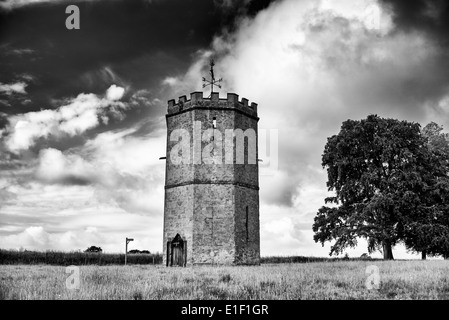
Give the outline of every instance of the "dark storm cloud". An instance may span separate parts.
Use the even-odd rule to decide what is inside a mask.
[[[0,112],[0,130],[4,128],[5,128],[8,123],[7,116],[7,114]]]
[[[407,101],[412,109],[414,105],[417,112],[425,102],[436,107],[440,100],[447,95],[449,88],[449,52],[449,2],[446,0],[381,0],[393,9],[393,20],[395,27],[395,31],[405,32],[410,34],[418,32],[428,39],[435,43],[435,47],[440,49],[435,50],[433,59],[429,59],[421,63],[419,73],[421,76],[408,79],[404,82],[400,83],[392,84],[393,91],[407,93],[397,96],[403,101]],[[445,118],[440,121],[446,121]]]
[[[260,11],[264,10],[269,7],[271,3],[276,2],[280,2],[280,0],[214,0],[215,5],[222,9],[222,25],[225,26],[226,31],[232,32],[236,30],[239,24],[240,18],[245,17],[255,17]]]
[[[398,28],[409,31],[414,30],[418,30],[426,32],[440,41],[445,45],[449,45],[449,2],[446,0],[381,0],[392,7],[394,12],[394,22]]]
[[[268,6],[271,1],[255,1],[165,0],[151,1],[145,0],[99,0],[95,1],[75,1],[80,8],[81,30],[67,30],[65,26],[67,1],[48,1],[43,3],[23,2],[9,10],[0,12],[0,82],[8,86],[18,82],[26,84],[26,94],[0,93],[0,129],[6,125],[5,116],[61,107],[65,101],[82,93],[102,94],[113,83],[127,89],[123,101],[133,106],[126,111],[126,118],[119,121],[113,121],[89,131],[86,135],[75,137],[42,139],[34,148],[36,153],[42,147],[53,147],[64,150],[72,146],[83,144],[88,138],[106,130],[134,127],[143,127],[136,132],[149,132],[165,123],[159,119],[165,113],[166,91],[160,84],[166,76],[176,76],[185,72],[196,57],[198,50],[208,49],[214,36],[231,27],[243,15],[254,15]],[[142,119],[153,119],[158,121],[142,121]]]
[[[105,90],[115,76],[135,89],[156,87],[164,76],[183,72],[192,62],[192,54],[200,48],[207,48],[215,35],[232,22],[236,15],[241,13],[240,9],[226,9],[209,0],[174,0],[154,1],[132,0],[117,0],[115,1],[98,1],[76,2],[80,9],[81,23],[81,30],[66,30],[65,25],[67,2],[57,2],[21,7],[17,9],[0,13],[0,43],[1,69],[0,82],[7,83],[17,78],[20,74],[31,74],[36,80],[27,89],[31,103],[24,104],[14,100],[14,109],[5,110],[8,114],[37,110],[51,107],[53,100],[83,92],[98,93]],[[251,15],[264,7],[257,1],[247,3]]]
[[[33,103],[27,106],[17,105],[9,113],[37,110],[50,105],[52,100],[86,91],[96,93],[103,91],[110,83],[105,84],[99,77],[95,77],[92,83],[79,81],[89,72],[97,72],[109,66],[112,70],[117,69],[122,77],[131,85],[140,86],[152,86],[167,73],[185,69],[190,62],[190,54],[199,48],[209,44],[215,31],[219,28],[220,16],[210,1],[168,0],[151,3],[147,1],[128,0],[124,1],[102,1],[78,3],[81,14],[81,30],[66,30],[65,25],[65,3],[25,7],[3,14],[0,26],[0,36],[2,48],[2,56],[0,82],[7,83],[12,81],[18,74],[29,73],[36,77],[36,82],[28,87],[29,95]],[[10,54],[16,50],[28,50],[28,55]],[[138,61],[138,66],[133,65],[133,61]]]

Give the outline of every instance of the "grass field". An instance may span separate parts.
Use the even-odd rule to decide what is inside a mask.
[[[66,289],[66,280],[70,275],[63,266],[36,265],[0,265],[0,299],[186,299],[449,299],[449,261],[338,261],[336,262],[319,262],[295,264],[267,264],[259,266],[218,267],[208,266],[181,268],[166,268],[159,265],[99,266],[88,265],[80,267],[80,289]],[[379,268],[380,286],[378,290],[367,290],[365,283],[369,275],[365,273],[368,265],[375,265]]]

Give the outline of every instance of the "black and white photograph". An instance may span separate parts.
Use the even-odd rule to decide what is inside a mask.
[[[174,317],[207,318],[242,316],[281,317],[272,300],[387,300],[449,300],[449,1],[439,0],[0,0],[0,300],[147,300],[153,310],[163,300],[178,301],[162,308]]]

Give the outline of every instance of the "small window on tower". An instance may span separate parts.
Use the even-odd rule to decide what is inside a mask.
[[[246,206],[246,217],[245,221],[246,235],[246,242],[248,242],[249,238],[249,215],[248,206]]]
[[[216,117],[213,117],[213,129],[216,129]]]

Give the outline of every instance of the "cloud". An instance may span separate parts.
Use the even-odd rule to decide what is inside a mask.
[[[449,83],[449,78],[445,72],[436,69],[443,54],[438,44],[420,33],[393,32],[394,27],[391,8],[372,0],[359,1],[356,6],[352,1],[302,1],[286,0],[274,3],[255,17],[243,19],[235,33],[226,33],[215,38],[211,52],[202,52],[184,75],[169,81],[173,92],[187,92],[200,86],[199,80],[209,57],[212,53],[216,56],[216,75],[224,78],[226,91],[235,92],[259,104],[260,128],[279,129],[279,172],[272,176],[261,179],[261,200],[268,203],[293,205],[292,199],[306,180],[314,187],[319,186],[325,190],[325,176],[319,174],[319,179],[311,180],[305,178],[321,170],[321,154],[328,137],[338,132],[341,123],[348,118],[360,118],[372,113],[417,121],[424,119],[427,113],[423,106],[430,101],[440,101],[445,83]],[[370,23],[367,9],[374,6],[380,10],[380,22],[375,29]]]
[[[447,40],[449,28],[449,5],[447,1],[435,0],[416,0],[412,1],[406,0],[382,0],[382,3],[388,4],[393,10],[394,21],[398,29],[406,31],[414,30],[417,31],[424,32],[430,37],[440,42],[441,45],[447,47],[448,43]]]
[[[10,10],[33,4],[38,4],[45,3],[53,1],[57,2],[61,0],[5,0],[0,2],[0,8],[6,10]]]
[[[100,84],[105,84],[114,83],[119,85],[122,87],[126,87],[129,85],[109,66],[101,66],[100,68],[86,72],[80,76],[80,80],[88,87],[94,87]]]
[[[163,79],[161,85],[168,87],[167,96],[175,97],[179,92],[189,93],[197,90],[197,89],[202,87],[202,81],[201,83],[202,76],[200,75],[205,74],[209,61],[209,60],[212,55],[212,51],[208,50],[198,50],[195,55],[196,58],[194,62],[189,68],[186,73],[175,76],[169,76]]]
[[[128,107],[123,103],[118,101],[123,95],[125,89],[112,85],[108,90],[105,98],[101,98],[94,94],[80,94],[75,98],[68,101],[68,103],[54,110],[50,109],[22,114],[15,115],[9,118],[9,123],[5,144],[9,151],[16,153],[29,148],[40,138],[46,138],[52,135],[57,137],[63,135],[74,136],[96,127],[102,122],[106,124],[111,116],[122,120],[125,115],[121,112]]]
[[[138,129],[130,129],[125,131],[113,132],[107,132],[100,134],[94,139],[88,141],[84,148],[84,152],[88,153],[92,159],[90,163],[96,168],[97,183],[96,194],[102,201],[112,201],[128,212],[149,215],[158,215],[163,212],[164,182],[164,163],[159,160],[159,155],[165,155],[165,138],[162,132],[154,132],[149,136],[138,137],[132,134]]]
[[[14,193],[10,192],[6,186],[2,186],[2,180],[0,180],[0,208],[7,203],[12,200],[16,199],[16,195]]]
[[[26,91],[27,83],[23,82],[19,82],[8,84],[4,84],[0,82],[0,93],[3,93],[7,95],[10,95],[14,93],[21,94],[26,94]]]
[[[64,155],[61,151],[51,148],[39,151],[38,165],[35,175],[41,181],[49,183],[57,183],[73,185],[81,184],[82,185],[94,182],[96,175],[96,171],[93,166],[77,155]]]
[[[90,186],[42,185],[33,183],[25,188],[19,186],[15,188],[18,194],[15,205],[11,204],[4,206],[0,212],[0,247],[18,249],[22,247],[29,250],[83,250],[92,245],[100,246],[107,252],[122,252],[122,246],[123,240],[126,236],[135,238],[132,248],[147,249],[153,251],[161,251],[162,245],[162,216],[134,214],[127,212],[113,203],[106,204],[98,201]]]
[[[32,54],[36,51],[35,50],[27,48],[23,48],[21,49],[14,49],[9,52],[10,54],[23,55]]]
[[[22,248],[30,250],[70,250],[83,249],[82,243],[95,243],[102,242],[102,237],[98,233],[90,231],[78,232],[69,231],[62,233],[48,233],[43,226],[32,226],[25,229],[23,232],[3,237],[0,237],[3,248]]]
[[[166,77],[162,82],[163,85],[167,85],[172,86],[176,85],[180,82],[179,81],[176,77]]]
[[[150,91],[145,89],[141,89],[133,93],[134,94],[130,97],[130,101],[129,103],[135,107],[147,108],[151,106],[160,105],[164,105],[164,103],[158,98],[151,98],[152,95]]]
[[[99,0],[70,0],[72,1],[66,0],[4,0],[0,1],[0,9],[7,10],[7,11],[20,8],[26,6],[32,5],[36,5],[48,3],[54,3],[54,4],[66,2],[76,3],[77,2],[97,1]]]
[[[106,94],[106,98],[111,101],[114,101],[119,100],[123,97],[125,90],[124,88],[116,86],[117,85],[113,84],[107,90]]]
[[[63,152],[57,149],[49,148],[40,151],[38,160],[33,171],[35,179],[41,183],[49,185],[72,186],[91,186],[96,199],[102,204],[117,206],[129,213],[147,215],[160,215],[163,211],[164,179],[163,163],[156,154],[165,154],[165,138],[161,132],[154,133],[150,136],[132,136],[139,128],[110,132],[105,132],[98,135],[93,139],[87,141],[85,145]]]

